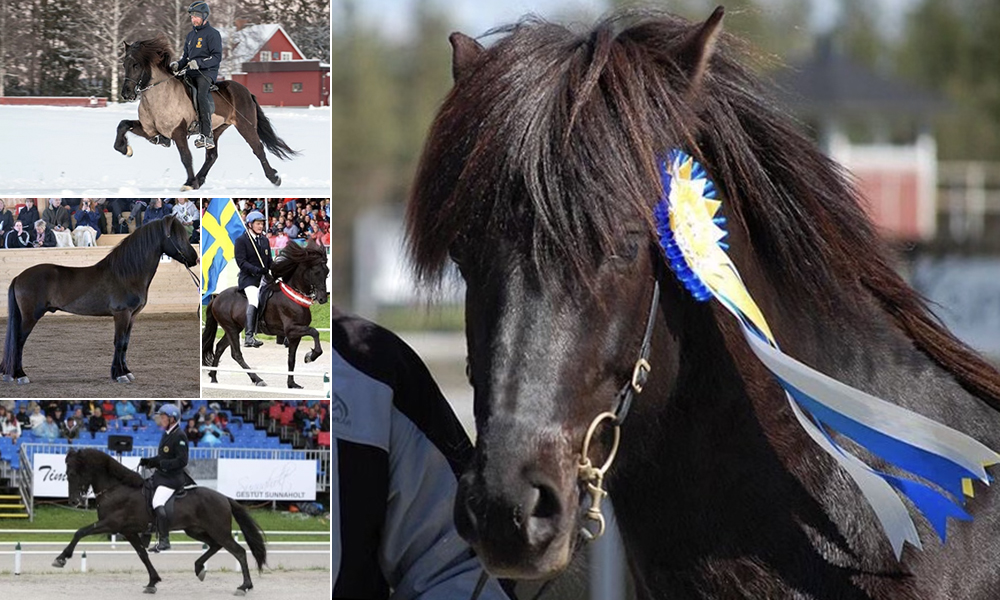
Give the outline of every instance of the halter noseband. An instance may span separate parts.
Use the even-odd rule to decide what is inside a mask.
[[[607,525],[601,509],[602,500],[607,496],[603,481],[616,456],[620,440],[620,428],[628,414],[635,395],[641,393],[651,371],[651,366],[648,359],[651,349],[651,342],[658,309],[660,290],[658,281],[654,279],[654,288],[645,330],[638,358],[635,362],[630,380],[624,384],[616,396],[618,401],[614,412],[602,412],[592,421],[585,436],[578,464],[578,479],[587,486],[587,492],[590,496],[590,504],[584,518],[596,522],[596,532],[585,525],[581,527],[581,534],[590,542],[602,536]],[[594,466],[589,457],[589,448],[594,434],[600,425],[607,420],[613,429],[613,443],[604,464],[599,468]]]

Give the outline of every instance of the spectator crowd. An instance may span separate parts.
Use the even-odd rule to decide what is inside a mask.
[[[234,200],[244,221],[249,213],[256,210],[267,216],[267,223],[264,231],[272,248],[277,251],[284,248],[289,242],[303,244],[313,241],[322,246],[330,247],[330,200],[314,198],[247,198]]]
[[[67,247],[97,246],[97,240],[102,234],[127,233],[143,224],[173,215],[186,227],[192,244],[200,242],[200,212],[198,199],[174,198],[65,198],[6,198],[0,200],[0,248]]]

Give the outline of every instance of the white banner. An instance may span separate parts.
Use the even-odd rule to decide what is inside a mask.
[[[68,482],[66,472],[65,454],[45,454],[35,453],[32,458],[33,470],[33,489],[35,497],[45,497],[68,498]],[[122,464],[131,470],[135,470],[141,457],[132,456],[122,458]]]
[[[262,460],[240,459],[218,459],[218,491],[236,500],[277,500],[298,501],[315,500],[317,467],[316,460]]]

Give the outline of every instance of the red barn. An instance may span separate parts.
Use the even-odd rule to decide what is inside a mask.
[[[330,66],[315,59],[307,59],[280,24],[262,24],[243,27],[234,33],[226,45],[229,49],[228,55],[223,61],[223,67],[230,66],[230,72],[222,74],[227,78],[245,85],[257,98],[259,103],[266,106],[327,106],[329,96]]]

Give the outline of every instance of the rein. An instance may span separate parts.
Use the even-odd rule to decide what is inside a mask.
[[[659,281],[654,279],[654,287],[643,339],[640,347],[639,356],[634,364],[630,380],[625,383],[616,395],[617,403],[614,412],[606,411],[596,416],[589,426],[585,436],[578,464],[578,480],[586,485],[590,500],[590,505],[583,519],[596,522],[596,530],[592,530],[585,524],[580,528],[581,538],[585,543],[594,541],[604,534],[606,527],[606,521],[602,511],[602,502],[608,494],[604,487],[604,477],[616,458],[621,436],[620,428],[628,414],[635,396],[641,393],[651,372],[649,360],[653,332],[655,327],[660,295]],[[589,457],[590,444],[597,429],[606,421],[613,427],[613,439],[610,451],[601,467],[595,467]],[[478,600],[481,595],[490,576],[483,568],[470,600]],[[549,579],[534,596],[532,600],[537,600],[555,579]],[[579,544],[574,551],[579,550],[583,544]]]
[[[142,82],[126,76],[124,79],[126,83],[130,81],[135,82],[135,86],[134,90],[136,94],[137,98],[144,92],[149,90],[158,85],[168,80],[166,78],[154,83],[149,84],[142,88]]]
[[[185,268],[191,277],[193,282],[200,291],[201,288],[201,283],[197,276],[193,272],[190,266],[182,262],[184,264]],[[183,255],[180,248],[171,236],[168,235],[167,238],[170,242],[177,254],[181,256]]]

